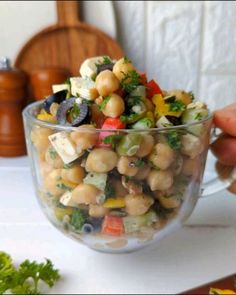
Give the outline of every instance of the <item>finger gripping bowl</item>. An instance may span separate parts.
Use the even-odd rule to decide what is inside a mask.
[[[37,197],[42,209],[52,224],[66,235],[95,250],[111,253],[121,253],[134,251],[155,243],[181,225],[189,217],[198,201],[209,143],[212,118],[211,114],[205,119],[196,123],[165,128],[157,128],[141,130],[109,130],[90,128],[83,129],[70,126],[63,126],[44,122],[35,118],[42,105],[40,101],[28,106],[23,113],[26,140]],[[59,138],[63,143],[58,149],[53,145],[52,138]],[[114,141],[104,141],[109,135]],[[130,149],[132,143],[135,149]],[[64,154],[61,158],[62,149]]]

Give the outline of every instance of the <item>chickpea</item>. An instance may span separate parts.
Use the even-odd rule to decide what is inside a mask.
[[[119,89],[120,83],[114,73],[109,70],[105,70],[101,72],[100,72],[96,78],[95,86],[101,96],[106,96],[114,92]]]
[[[90,204],[89,207],[89,214],[91,217],[100,218],[98,217],[103,217],[109,213],[109,209],[102,206],[103,205],[98,205]]]
[[[136,70],[131,62],[126,62],[124,58],[122,58],[116,62],[113,68],[113,72],[117,78],[121,81],[124,77],[124,75],[131,71]]]
[[[52,103],[49,110],[50,110],[51,115],[55,117],[56,118],[57,111],[59,107],[59,104],[57,103]]]
[[[147,181],[149,185],[151,190],[153,191],[157,190],[164,191],[170,188],[173,184],[173,176],[171,172],[167,170],[163,171],[151,170],[151,171],[148,177]]]
[[[175,153],[174,152],[167,144],[161,143],[157,143],[159,144],[156,144],[153,151],[150,155],[149,157],[149,161],[157,167],[163,170],[167,169],[172,163],[174,160]]]
[[[38,152],[40,152],[45,153],[47,149],[50,144],[50,142],[48,138],[51,134],[53,134],[52,130],[51,130],[47,128],[43,128],[35,126],[32,131],[31,134],[31,139]]]
[[[86,171],[91,172],[105,173],[109,171],[110,171],[116,167],[118,161],[118,157],[116,153],[114,151],[104,148],[94,148],[89,154],[86,161]]]
[[[191,134],[185,134],[187,135],[182,135],[181,139],[182,147],[181,145],[181,150],[182,154],[188,156],[192,159],[194,158],[198,155],[203,151],[204,147],[199,138]]]
[[[110,96],[110,97],[103,110],[104,111],[102,111],[105,116],[115,118],[119,117],[124,111],[125,110],[125,106],[123,98],[118,95],[114,93]]]
[[[64,164],[64,163],[54,148],[50,145],[47,150],[45,156],[45,158],[46,162],[54,168],[63,168]]]
[[[41,161],[40,164],[40,174],[43,179],[46,178],[46,177],[53,169],[54,168],[45,161]]]
[[[173,96],[175,96],[177,101],[181,101],[186,105],[190,104],[192,101],[192,94],[190,93],[188,93],[182,90],[173,90],[169,92],[168,95]]]
[[[76,144],[76,148],[79,153],[84,150],[91,148],[95,145],[98,139],[98,135],[95,130],[95,126],[91,125],[87,124],[89,125],[82,125],[77,128],[79,130],[71,132],[70,137],[72,141]],[[87,130],[83,130],[83,129],[87,129]],[[89,131],[90,128],[91,131]]]
[[[50,193],[54,196],[58,196],[57,197],[63,194],[64,192],[65,191],[57,186],[61,178],[61,169],[56,169],[52,171],[51,171],[45,179],[45,183],[44,181],[45,187],[49,193]]]
[[[163,207],[167,209],[173,209],[178,208],[181,204],[181,198],[177,195],[169,195],[168,192],[157,192],[159,191],[155,192],[155,196],[159,201],[162,207]]]
[[[143,167],[139,168],[139,170],[137,174],[135,175],[135,179],[141,180],[145,180],[148,176],[150,172],[151,168],[147,165],[146,165]]]
[[[118,161],[117,165],[117,169],[119,173],[124,175],[129,176],[131,177],[136,175],[139,169],[136,165],[136,163],[138,160],[138,158],[136,157],[121,156],[119,160]]]
[[[154,112],[155,108],[155,107],[151,100],[149,99],[145,99],[144,103],[146,107],[147,111],[149,111]]]
[[[62,169],[61,174],[61,176],[63,180],[78,184],[82,183],[85,176],[85,172],[83,168],[81,166],[77,165],[71,168],[67,169]]]
[[[180,174],[182,170],[183,164],[183,157],[179,154],[178,153],[175,157],[175,159],[171,166],[171,168],[170,168],[174,175],[176,176]]]
[[[200,158],[195,158],[193,159],[186,157],[183,162],[182,170],[182,174],[184,174],[186,176],[197,176],[199,173],[201,161]]]
[[[138,195],[134,195],[130,194],[125,196],[126,212],[130,215],[135,216],[142,215],[146,213],[154,202],[153,198],[152,198],[149,196],[142,194]]]
[[[150,154],[153,148],[154,144],[154,139],[152,135],[147,134],[143,134],[139,149],[135,155],[139,157],[145,157]]]
[[[73,201],[77,204],[87,204],[85,205],[93,204],[97,204],[96,199],[99,194],[101,194],[100,190],[98,190],[95,186],[88,184],[80,183],[72,192],[72,201]]]

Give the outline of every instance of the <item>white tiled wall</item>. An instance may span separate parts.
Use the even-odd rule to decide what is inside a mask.
[[[207,101],[213,109],[236,101],[236,2],[230,1],[193,1],[113,1],[117,19],[119,39],[128,56],[133,60],[137,67],[148,72],[149,77],[155,77],[163,88],[182,88],[193,91],[199,99]],[[6,54],[6,48],[10,56],[14,57],[25,37],[54,22],[56,18],[53,1],[0,1],[0,55]]]

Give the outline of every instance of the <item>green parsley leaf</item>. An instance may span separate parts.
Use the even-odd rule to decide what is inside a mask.
[[[103,139],[103,143],[108,144],[112,144],[112,147],[115,148],[115,143],[116,145],[119,141],[124,135],[114,134],[112,135],[107,136]]]
[[[63,167],[63,169],[71,169],[74,165],[74,163],[67,163],[69,164],[64,164]]]
[[[106,199],[111,198],[113,198],[115,195],[115,190],[111,183],[109,182],[107,182],[106,186],[104,191]]]
[[[143,117],[143,114],[139,114],[133,113],[135,114],[126,115],[122,115],[120,116],[120,120],[124,123],[131,124],[136,122]]]
[[[146,163],[145,162],[144,160],[140,159],[139,159],[135,162],[135,166],[139,168],[140,168],[144,167]]]
[[[112,64],[112,60],[107,56],[103,56],[103,63],[101,64]]]
[[[70,87],[71,85],[71,83],[70,78],[67,78],[64,83],[65,84],[69,85]]]
[[[73,189],[70,187],[69,187],[62,182],[59,183],[55,186],[58,187],[60,189],[70,191]]]
[[[186,105],[181,101],[174,101],[173,103],[172,101],[169,105],[169,110],[173,112],[185,111],[184,110],[186,109]]]
[[[76,103],[75,103],[72,108],[71,108],[69,112],[69,116],[71,117],[72,121],[74,120],[79,116],[80,112],[80,108],[78,104]]]
[[[196,114],[194,118],[195,121],[199,121],[203,119],[203,114],[199,112],[199,113]]]
[[[58,270],[54,269],[54,267],[51,261],[47,259],[45,263],[30,262],[29,260],[25,260],[20,266],[17,270],[13,265],[10,256],[4,252],[0,252],[0,293],[2,294],[6,292],[13,294],[40,294],[39,286],[39,282],[42,281],[50,287],[52,287],[55,283],[60,278]]]
[[[110,99],[111,96],[110,95],[105,97],[104,98],[104,99],[102,103],[99,107],[100,110],[103,111],[105,109],[106,105]]]
[[[129,98],[128,96],[127,103],[128,107],[131,108],[136,105],[142,104],[141,103],[142,101],[142,97],[140,96],[130,96]]]
[[[136,89],[139,84],[141,79],[139,74],[134,70],[133,70],[126,73],[122,73],[124,74],[124,78],[121,80],[121,84],[123,91],[124,89],[127,93],[131,93],[134,89]]]
[[[87,217],[84,211],[80,210],[81,209],[77,209],[73,211],[71,218],[70,223],[74,228],[75,230],[80,231],[85,223],[86,223]]]
[[[170,147],[175,150],[177,150],[181,148],[181,139],[180,135],[178,131],[172,130],[174,131],[169,131],[166,136],[167,138],[167,142]]]
[[[124,56],[124,62],[122,63],[127,64],[133,62],[126,56]]]
[[[48,152],[51,159],[55,160],[57,156],[57,152],[56,151],[53,147],[49,147]]]

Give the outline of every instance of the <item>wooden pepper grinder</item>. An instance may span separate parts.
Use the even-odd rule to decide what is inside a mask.
[[[13,157],[22,155],[26,154],[23,125],[22,116],[22,111],[25,105],[26,99],[26,75],[21,70],[10,67],[9,59],[0,57],[0,156],[7,157]]]

